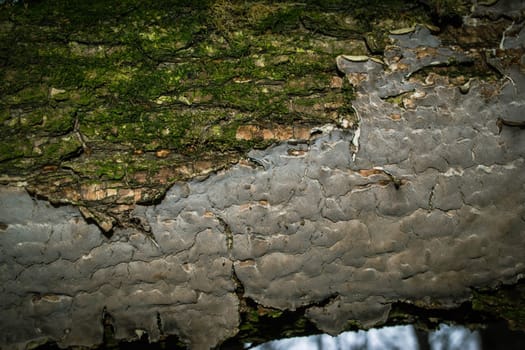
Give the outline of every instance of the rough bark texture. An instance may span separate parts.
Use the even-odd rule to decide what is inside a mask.
[[[175,182],[156,205],[135,205],[136,197],[125,209],[128,220],[117,227],[103,219],[113,213],[87,207],[84,197],[79,208],[68,205],[54,207],[47,201],[30,197],[9,171],[0,193],[0,347],[23,348],[54,340],[61,346],[96,346],[108,341],[137,339],[146,333],[150,342],[174,335],[193,348],[211,348],[245,330],[249,323],[245,316],[255,304],[256,315],[279,318],[284,312],[298,311],[320,330],[334,334],[353,327],[367,328],[393,321],[392,306],[400,302],[424,309],[452,309],[470,301],[474,309],[493,313],[523,330],[525,317],[511,308],[523,303],[523,292],[510,304],[504,293],[487,296],[478,290],[518,282],[525,272],[525,148],[523,106],[525,99],[523,8],[502,0],[490,8],[472,8],[480,16],[513,16],[514,22],[504,20],[497,40],[498,50],[471,49],[462,30],[475,30],[470,26],[447,30],[440,38],[423,25],[400,29],[384,37],[389,43],[381,56],[339,55],[331,60],[355,88],[353,103],[340,111],[355,110],[354,119],[337,115],[339,122],[304,130],[292,124],[278,128],[249,123],[235,126],[235,137],[240,140],[282,139],[266,149],[252,150],[232,167],[186,181]],[[94,182],[91,201],[116,208],[102,178]],[[19,180],[54,198],[57,192],[31,177]],[[97,144],[96,138],[84,138],[76,126],[70,132],[82,142]],[[118,199],[125,186],[111,193]],[[452,37],[464,47],[448,44]],[[86,187],[87,176],[75,184]],[[334,87],[342,95],[337,78]],[[313,25],[303,18],[303,26]]]
[[[55,203],[70,203],[83,207],[83,213],[108,233],[115,226],[130,226],[127,215],[135,203],[156,202],[174,182],[209,173],[234,163],[252,147],[264,147],[275,141],[305,134],[313,126],[352,118],[346,105],[350,87],[338,76],[333,57],[344,52],[366,53],[362,22],[343,23],[347,13],[313,4],[212,1],[151,1],[133,0],[114,3],[101,0],[77,3],[63,0],[50,0],[42,2],[4,6],[0,15],[1,114],[0,169],[2,183],[24,182],[30,191]],[[333,28],[332,37],[318,32],[319,27]],[[311,21],[304,28],[303,20]]]

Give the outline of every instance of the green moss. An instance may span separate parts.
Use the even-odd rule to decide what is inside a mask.
[[[255,24],[255,28],[259,31],[263,33],[269,31],[273,33],[277,33],[281,34],[289,32],[289,31],[298,29],[301,25],[301,17],[302,13],[301,9],[296,7],[286,8],[280,11],[273,11],[263,18],[262,18]]]
[[[10,105],[29,104],[37,104],[46,103],[48,96],[48,89],[44,86],[31,86],[27,87],[12,95],[8,95],[2,98],[3,102]]]
[[[74,135],[70,135],[53,140],[47,144],[42,146],[42,158],[41,160],[42,164],[50,163],[52,164],[68,158],[79,153],[82,148],[80,141]]]
[[[265,307],[255,304],[250,300],[246,300],[247,304],[243,306],[244,310],[241,313],[241,323],[239,327],[239,332],[236,337],[238,342],[248,342],[254,344],[259,344],[270,340],[289,337],[309,335],[319,333],[319,331],[304,315],[304,310],[302,309],[295,311],[284,311]]]
[[[393,96],[388,97],[384,100],[399,107],[403,108],[403,100],[409,96],[412,92],[413,91],[408,91],[410,92],[406,92]]]
[[[96,163],[96,169],[95,173],[98,178],[105,180],[121,180],[126,176],[127,172],[127,164],[118,163],[112,160],[108,161],[100,161]]]
[[[516,330],[525,330],[525,280],[518,283],[519,284],[508,286],[501,286],[497,291],[489,290],[478,290],[474,292],[472,299],[472,308],[476,311],[488,313],[498,318],[501,318],[507,321],[510,328]]]
[[[43,130],[50,135],[61,135],[73,130],[74,125],[75,121],[75,109],[68,107],[63,108],[59,109],[46,110],[42,118],[43,122],[42,127]]]
[[[456,17],[460,17],[467,14],[469,8],[471,4],[469,1],[461,0],[429,0],[428,3],[430,7],[438,17],[444,20],[450,20]]]
[[[27,142],[27,140],[21,139],[17,137],[9,137],[3,138],[0,142],[0,162],[5,162],[3,161],[11,160],[31,155],[31,149]]]
[[[14,136],[2,142],[6,155],[0,161],[0,172],[16,171],[24,175],[45,164],[63,165],[75,171],[79,179],[93,177],[102,182],[131,180],[134,173],[148,170],[151,179],[169,162],[191,167],[194,160],[239,157],[253,147],[266,147],[271,141],[262,139],[236,140],[237,129],[245,124],[286,126],[300,124],[314,125],[334,122],[351,114],[350,100],[342,89],[331,87],[332,79],[338,74],[334,60],[336,54],[364,52],[364,33],[375,30],[397,10],[396,20],[422,22],[421,6],[411,7],[410,14],[404,1],[371,1],[284,2],[211,0],[207,1],[171,0],[154,1],[128,0],[111,3],[101,0],[75,3],[65,0],[47,0],[6,7],[0,13],[0,53],[8,49],[9,56],[0,54],[2,84],[0,90],[2,102],[0,131]],[[169,160],[153,156],[157,150],[170,150]],[[142,158],[131,154],[145,152]]]

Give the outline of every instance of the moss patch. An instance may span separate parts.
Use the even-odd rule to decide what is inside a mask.
[[[383,38],[388,30],[432,21],[426,7],[398,0],[386,1],[309,1],[303,2],[235,1],[213,0],[205,1],[165,0],[152,2],[143,0],[74,2],[63,0],[2,4],[0,24],[0,133],[7,136],[1,140],[0,174],[24,178],[37,193],[54,201],[97,205],[81,200],[72,183],[78,188],[85,182],[98,181],[106,186],[150,189],[155,193],[162,192],[174,182],[229,165],[253,147],[266,147],[272,140],[262,138],[238,139],[236,131],[246,125],[287,127],[300,125],[308,127],[354,118],[350,104],[352,89],[338,75],[334,59],[339,54],[366,54],[371,45],[370,37]],[[46,177],[53,165],[69,190],[50,184],[36,183]]]
[[[516,330],[525,331],[525,281],[523,280],[516,285],[512,286],[503,286],[496,290],[479,290],[474,293],[472,301],[472,306],[474,310],[491,314],[495,317],[504,319],[507,323],[510,329]]]

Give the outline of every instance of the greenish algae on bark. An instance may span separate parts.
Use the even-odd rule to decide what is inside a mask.
[[[338,74],[333,58],[340,54],[367,55],[366,35],[431,20],[421,5],[397,1],[268,2],[264,1],[146,1],[134,0],[111,3],[100,1],[75,3],[59,0],[3,4],[0,16],[0,73],[3,83],[0,89],[0,171],[2,183],[22,183],[33,193],[57,203],[73,203],[110,217],[109,229],[116,223],[127,225],[122,215],[134,204],[157,201],[172,183],[216,170],[238,161],[249,149],[266,146],[280,139],[303,136],[310,127],[327,123],[339,123],[345,119],[356,122],[350,104],[352,89]],[[248,126],[267,131],[246,136],[239,134],[239,128]],[[395,22],[390,18],[393,10],[399,14]]]

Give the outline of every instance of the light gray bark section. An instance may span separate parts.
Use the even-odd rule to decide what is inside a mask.
[[[95,225],[88,225],[75,208],[67,207],[54,208],[45,202],[33,199],[18,189],[3,188],[0,192],[0,221],[5,224],[0,234],[0,346],[8,348],[24,348],[26,344],[54,340],[65,346],[76,345],[93,346],[102,342],[102,316],[104,308],[112,316],[116,339],[134,339],[141,330],[148,332],[151,341],[158,340],[161,334],[176,334],[196,348],[207,348],[233,335],[238,323],[238,299],[233,292],[234,284],[231,278],[232,263],[226,256],[226,242],[219,231],[208,228],[201,229],[190,224],[180,226],[187,234],[181,234],[179,239],[174,239],[160,251],[145,235],[130,231],[119,231],[112,240],[106,239]]]
[[[348,74],[365,74],[354,104],[360,118],[359,130],[344,130],[327,127],[323,133],[306,143],[286,142],[249,154],[252,163],[242,163],[204,179],[174,185],[159,205],[137,208],[135,213],[151,231],[156,243],[141,232],[118,229],[112,239],[103,238],[96,226],[85,223],[76,208],[65,206],[56,208],[43,201],[32,199],[19,189],[3,187],[0,192],[0,347],[18,348],[46,339],[58,341],[61,346],[99,344],[102,340],[102,315],[104,310],[112,316],[117,339],[131,339],[144,329],[153,341],[166,334],[177,334],[194,348],[210,348],[236,333],[239,321],[236,279],[242,284],[246,296],[267,307],[292,310],[305,306],[307,315],[324,331],[337,334],[354,321],[368,328],[385,321],[392,303],[402,301],[452,307],[468,299],[472,287],[514,282],[525,273],[525,132],[517,127],[498,127],[496,119],[519,115],[525,100],[525,78],[519,69],[510,70],[499,91],[490,83],[474,80],[467,95],[442,80],[427,84],[409,79],[410,73],[453,56],[458,60],[468,60],[466,54],[442,47],[420,27],[417,34],[438,48],[436,56],[418,59],[411,39],[401,51],[408,71],[387,73],[383,66],[370,60],[366,64],[338,58],[339,69]],[[385,98],[409,91],[405,107],[388,102]],[[396,52],[386,51],[387,62]],[[488,99],[485,91],[495,92]]]

